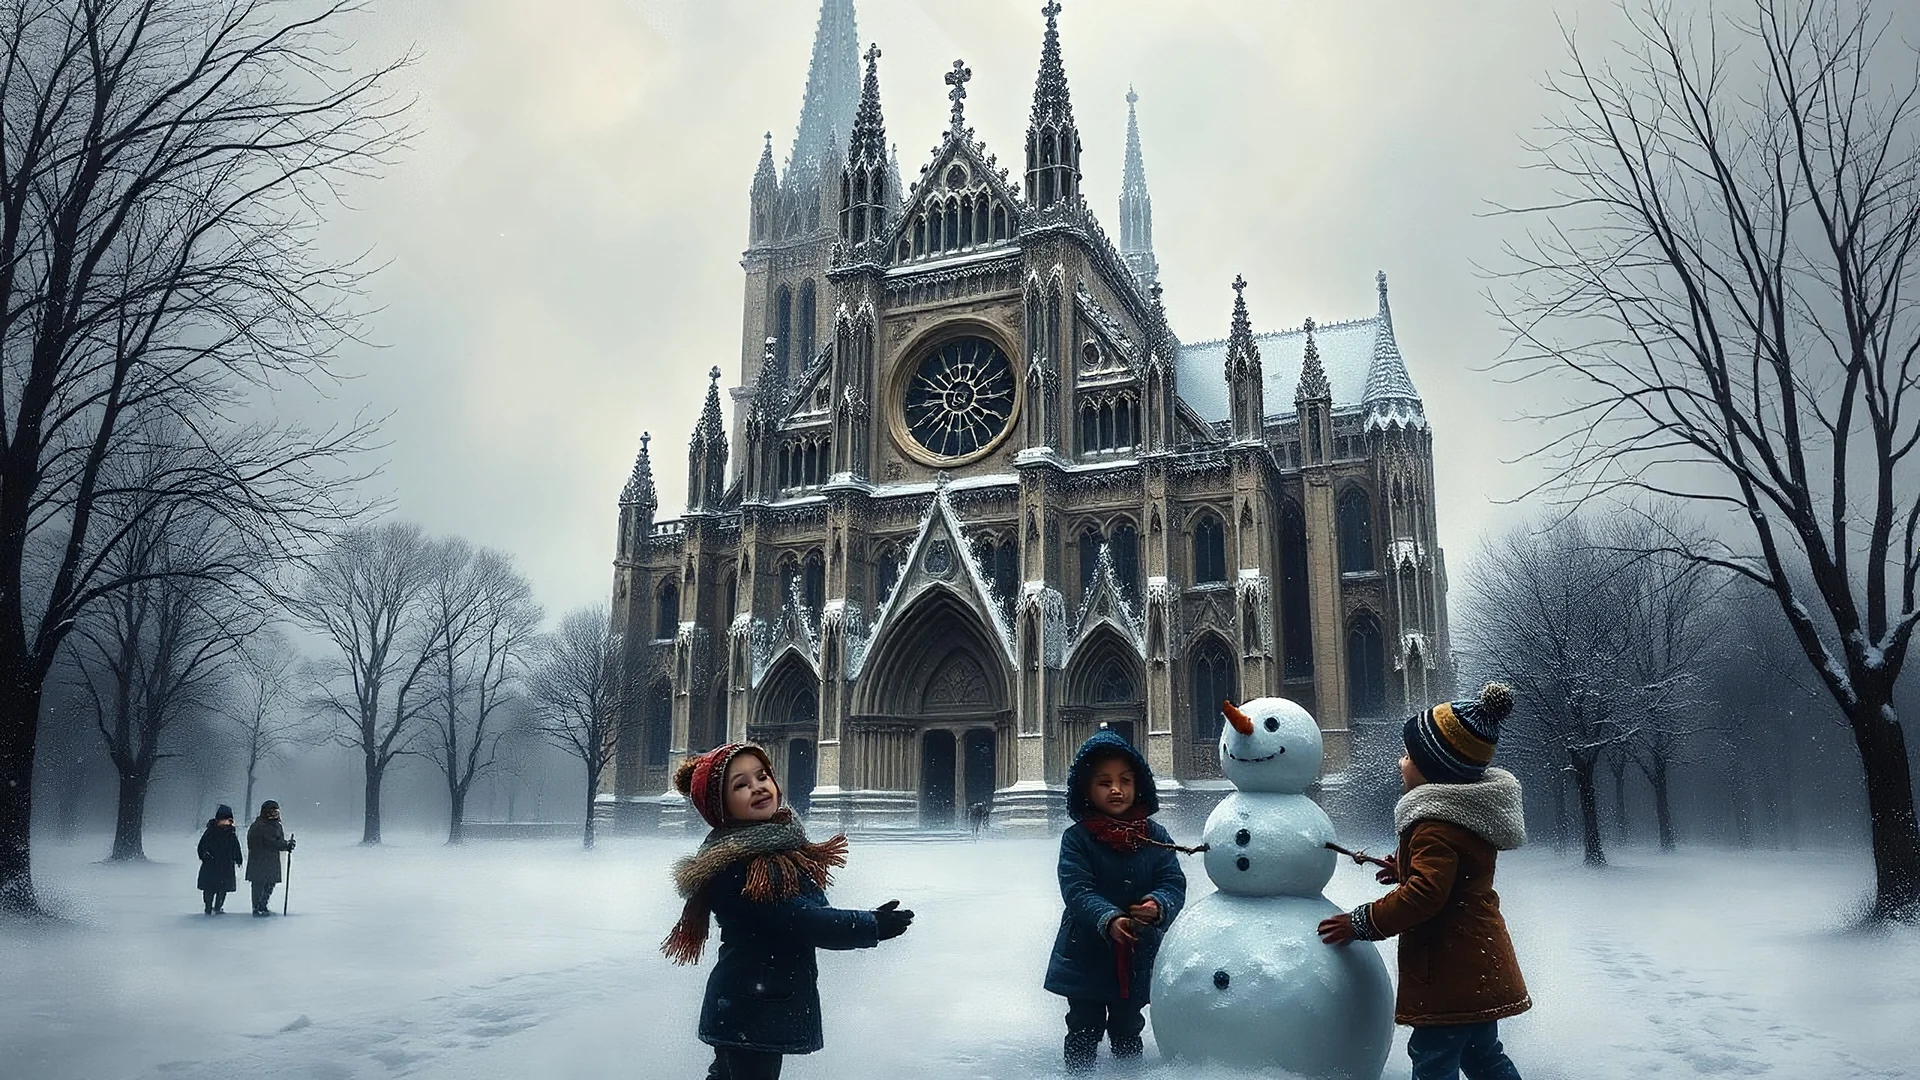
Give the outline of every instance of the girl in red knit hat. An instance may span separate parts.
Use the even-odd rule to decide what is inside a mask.
[[[686,907],[661,950],[678,965],[698,962],[715,916],[722,930],[717,962],[707,986],[697,1035],[716,1052],[709,1080],[777,1080],[784,1055],[813,1053],[823,1047],[815,949],[862,949],[904,933],[914,916],[893,900],[870,912],[829,908],[825,895],[833,869],[845,865],[847,842],[842,834],[814,844],[782,798],[770,759],[760,746],[732,743],[689,759],[676,772],[675,785],[712,829],[696,853],[676,862],[673,879]]]

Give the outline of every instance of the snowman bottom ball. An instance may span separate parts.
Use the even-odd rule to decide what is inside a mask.
[[[1317,923],[1340,910],[1324,897],[1280,896],[1250,897],[1215,892],[1199,899],[1180,913],[1160,946],[1151,986],[1151,1020],[1157,1045],[1167,1057],[1260,1069],[1277,1067],[1314,1080],[1378,1080],[1392,1046],[1394,992],[1378,948],[1368,941],[1330,947],[1317,938]]]

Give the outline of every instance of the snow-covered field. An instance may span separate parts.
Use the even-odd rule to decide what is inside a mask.
[[[407,1076],[439,1080],[701,1078],[708,1056],[692,1035],[706,968],[674,969],[655,950],[677,913],[663,870],[690,838],[612,838],[591,854],[559,842],[473,843],[455,851],[423,839],[370,851],[338,838],[302,837],[289,919],[249,919],[243,893],[225,918],[202,917],[189,861],[129,867],[95,863],[104,844],[40,850],[41,888],[73,918],[59,927],[0,926],[0,1076],[13,1080],[156,1078],[314,1080]],[[1815,853],[1627,852],[1601,873],[1530,849],[1501,859],[1501,893],[1537,1008],[1502,1027],[1510,1051],[1527,1078],[1770,1076],[1791,1080],[1920,1077],[1920,930],[1861,934],[1845,930],[1869,878],[1864,856]],[[875,951],[821,955],[827,1050],[788,1062],[791,1080],[1056,1076],[1063,1005],[1039,988],[1058,912],[1052,841],[858,843],[833,895],[842,906],[869,906],[897,896],[920,914],[912,933]],[[1360,869],[1342,865],[1328,894],[1344,906],[1382,891]],[[1217,1074],[1153,1064],[1130,1072],[1156,1080]],[[150,839],[149,849],[191,856],[192,836]],[[1403,1029],[1386,1076],[1406,1078]],[[1188,865],[1195,891],[1209,888],[1196,860]]]

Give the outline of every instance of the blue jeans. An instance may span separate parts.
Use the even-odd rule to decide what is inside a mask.
[[[1414,1027],[1407,1047],[1412,1061],[1412,1080],[1456,1080],[1463,1075],[1469,1080],[1521,1080],[1520,1073],[1505,1053],[1498,1038],[1497,1021],[1478,1024]]]

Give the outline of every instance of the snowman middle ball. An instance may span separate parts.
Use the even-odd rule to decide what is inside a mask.
[[[1207,875],[1221,891],[1239,895],[1316,895],[1324,889],[1335,871],[1336,854],[1324,846],[1335,838],[1333,827],[1325,812],[1306,795],[1237,792],[1224,799],[1208,817],[1203,838],[1208,847],[1204,857]]]

